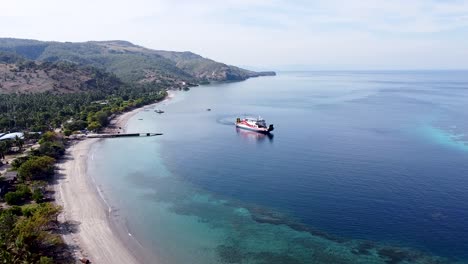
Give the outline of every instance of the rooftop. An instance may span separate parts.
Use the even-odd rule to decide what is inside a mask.
[[[9,133],[0,135],[0,141],[10,139],[15,139],[16,137],[17,136],[22,139],[24,138],[24,133],[20,132],[16,132],[12,133]]]

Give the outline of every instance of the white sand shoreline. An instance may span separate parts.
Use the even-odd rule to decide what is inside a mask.
[[[74,143],[67,150],[65,160],[59,163],[59,175],[55,186],[56,202],[64,208],[59,217],[59,221],[68,224],[73,231],[63,235],[64,240],[73,250],[76,258],[86,257],[93,263],[108,264],[122,263],[129,264],[147,263],[149,256],[145,250],[121,224],[114,221],[111,216],[112,209],[105,199],[92,177],[87,174],[87,162],[90,157],[93,144],[97,143],[101,139],[86,139]],[[167,98],[163,101],[127,112],[110,121],[113,127],[124,133],[128,120],[144,108],[156,105],[172,98],[174,94],[169,92]],[[152,259],[150,263],[156,263]]]
[[[58,183],[55,187],[57,203],[63,207],[63,211],[59,217],[59,221],[68,223],[71,227],[70,230],[77,230],[68,233],[63,236],[66,243],[72,247],[77,258],[84,257],[88,258],[94,263],[140,263],[112,230],[109,215],[109,208],[106,207],[91,179],[86,173],[87,169],[87,162],[89,151],[92,145],[98,141],[97,139],[87,139],[72,145],[67,151],[67,156],[65,161],[59,164],[60,172]]]

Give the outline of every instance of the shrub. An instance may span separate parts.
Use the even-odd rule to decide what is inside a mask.
[[[20,206],[14,205],[9,209],[7,210],[13,214],[13,215],[20,216],[22,215],[22,208]]]
[[[14,160],[11,164],[14,169],[18,169],[21,165],[29,159],[29,157],[25,156],[23,157],[19,157]]]
[[[44,197],[43,193],[41,189],[38,189],[34,190],[34,191],[32,195],[32,199],[37,203],[43,202],[42,201]]]
[[[8,192],[5,196],[5,201],[10,205],[18,205],[29,199],[31,195],[31,191],[27,185],[19,185],[16,190],[17,191],[12,192]]]
[[[69,129],[65,129],[63,133],[64,133],[65,136],[70,136],[72,133],[73,132]]]
[[[40,146],[37,151],[37,154],[42,155],[50,156],[51,157],[58,158],[64,154],[65,153],[65,149],[62,143],[58,142],[52,142],[46,141],[48,142],[43,142]]]
[[[23,202],[23,198],[22,197],[19,193],[15,192],[9,192],[5,194],[5,201],[10,205],[18,205],[22,203]]]
[[[38,204],[29,204],[21,207],[21,211],[22,215],[28,217],[32,216],[35,211],[37,210],[38,206]]]
[[[28,198],[31,196],[31,192],[30,188],[26,185],[24,184],[20,184],[22,185],[18,185],[16,191],[18,193],[23,197],[27,199]]]
[[[39,141],[40,145],[41,144],[45,142],[51,142],[57,140],[57,136],[54,132],[50,131],[48,131],[44,133]]]
[[[39,262],[39,264],[52,264],[54,263],[53,259],[49,258],[50,257],[41,256]]]

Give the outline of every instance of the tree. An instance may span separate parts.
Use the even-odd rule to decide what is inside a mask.
[[[57,136],[56,133],[55,133],[51,131],[48,131],[44,133],[41,138],[39,142],[40,144],[44,142],[50,142],[55,141],[57,140]]]
[[[100,129],[101,127],[101,126],[98,122],[94,121],[92,122],[88,125],[88,129],[91,131],[96,131]]]
[[[6,117],[2,117],[1,119],[0,117],[0,128],[8,128],[10,126],[11,120]]]
[[[97,122],[101,127],[107,125],[108,123],[108,116],[111,114],[107,111],[102,111],[102,110],[94,113],[90,113],[88,116],[88,123]]]
[[[44,155],[49,156],[54,158],[58,158],[64,154],[65,153],[65,149],[62,143],[57,141],[52,142],[48,141],[40,144],[40,146],[37,150],[36,152],[40,155]]]
[[[23,214],[19,207],[14,206],[10,209],[4,210],[0,210],[0,263],[39,263],[44,264],[55,263],[54,259],[50,257],[57,248],[57,246],[63,244],[59,236],[47,231],[56,225],[56,218],[61,208],[49,203],[27,206],[27,210]]]
[[[5,154],[7,153],[8,149],[7,142],[5,141],[0,141],[0,160],[3,159],[5,159]]]
[[[15,146],[19,148],[19,151],[21,151],[23,147],[24,143],[24,140],[16,135],[14,141]]]
[[[51,176],[54,172],[54,165],[55,159],[48,156],[42,156],[38,157],[33,157],[28,160],[21,165],[18,170],[18,175],[20,179],[24,181],[46,179]]]
[[[87,126],[87,122],[82,120],[79,120],[75,121],[68,123],[64,125],[65,128],[70,130],[73,131],[82,130],[86,128]]]
[[[5,211],[1,211],[0,214],[0,245],[5,245],[14,238],[11,233],[11,230],[13,230],[16,221],[18,217],[16,214],[14,214],[11,210],[7,210]]]
[[[19,185],[16,190],[17,191],[12,192],[8,192],[5,196],[5,201],[10,205],[18,205],[25,202],[25,201],[29,199],[31,195],[31,191],[28,186],[24,185]]]

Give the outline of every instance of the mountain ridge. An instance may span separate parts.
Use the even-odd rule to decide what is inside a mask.
[[[143,47],[124,40],[93,41],[81,42],[64,42],[6,38],[0,38],[0,51],[16,54],[31,60],[52,62],[65,61],[100,68],[113,73],[127,83],[135,83],[158,84],[163,85],[166,79],[175,80],[196,84],[210,82],[239,81],[254,77],[270,75],[275,75],[275,72],[256,72],[229,65],[206,58],[189,51],[178,52],[174,51],[156,50]]]

